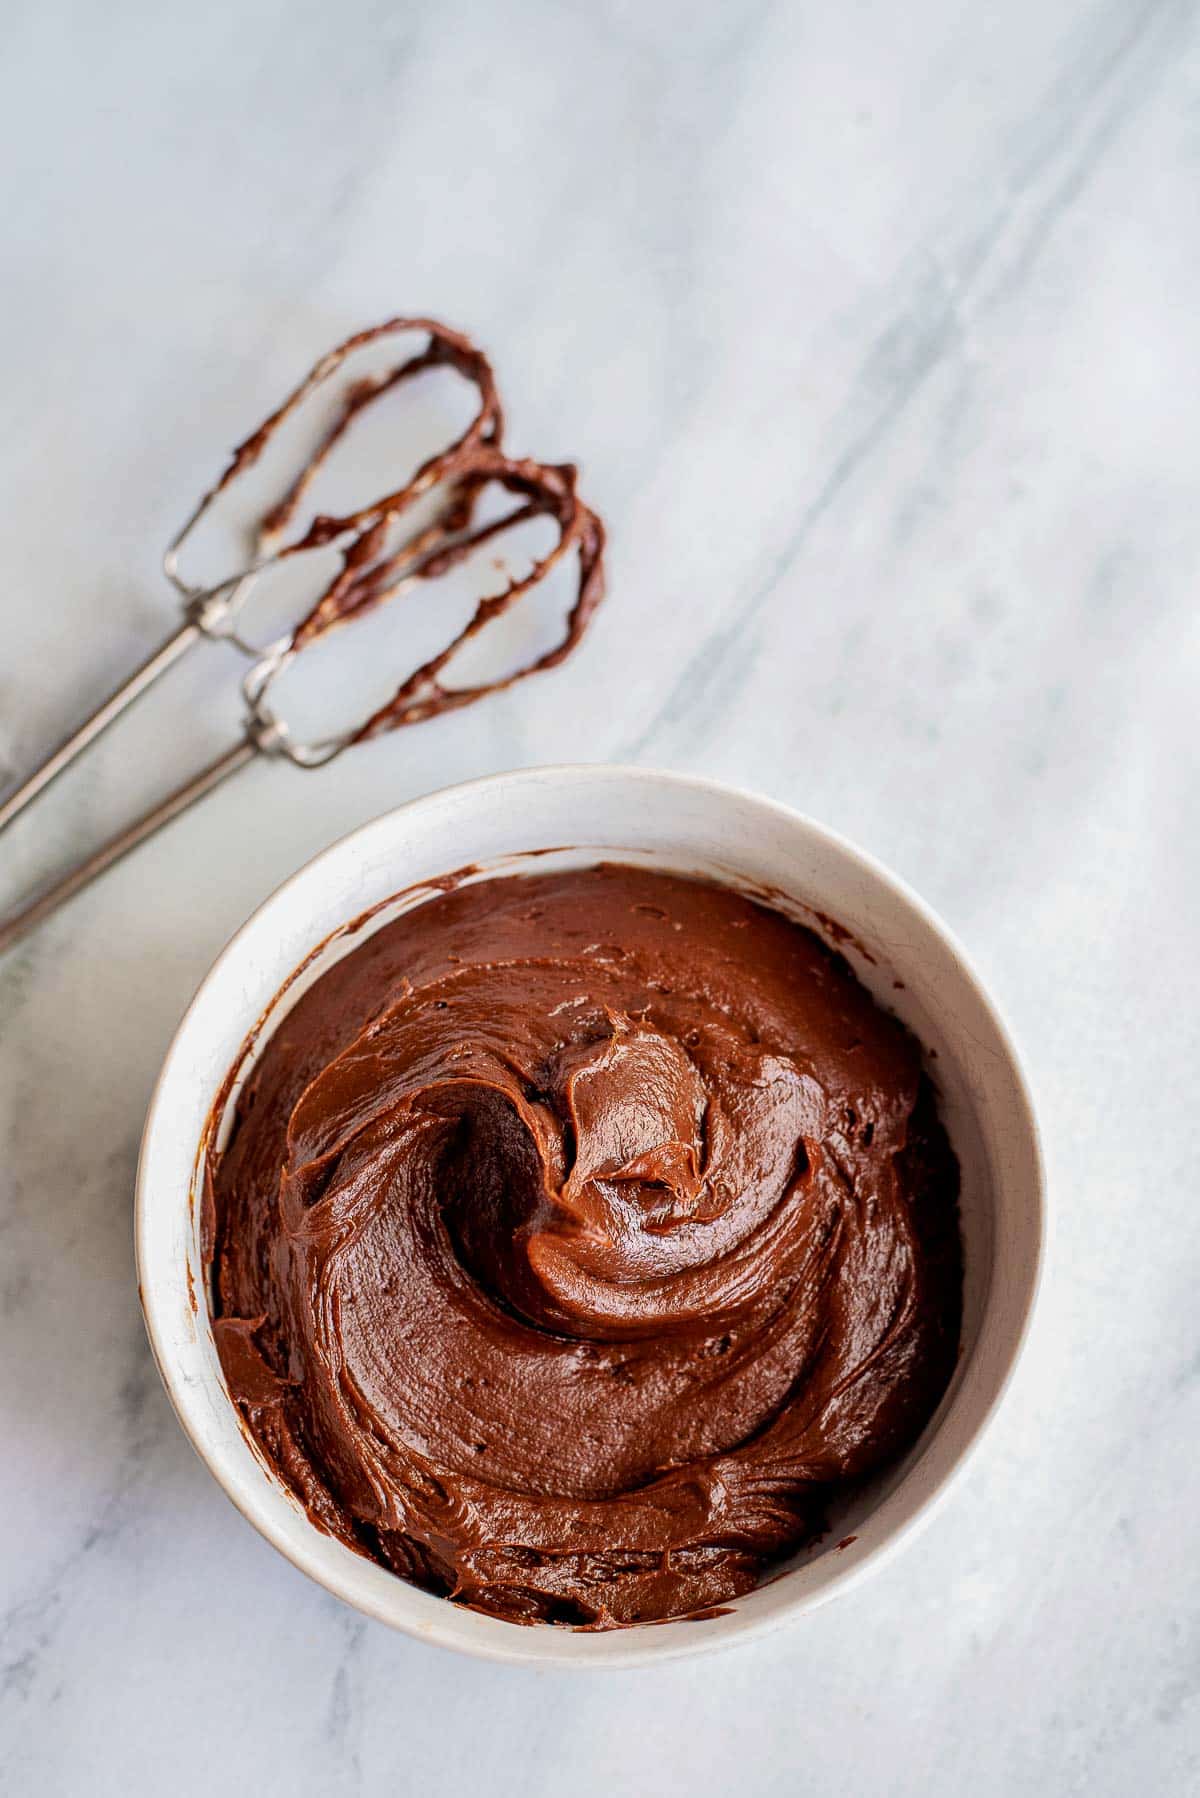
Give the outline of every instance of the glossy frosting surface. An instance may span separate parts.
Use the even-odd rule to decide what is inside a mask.
[[[240,1097],[230,1144],[210,1169],[215,1332],[228,1382],[261,1449],[319,1524],[409,1579],[503,1617],[612,1627],[712,1607],[751,1587],[769,1564],[819,1532],[831,1493],[903,1452],[927,1421],[954,1369],[962,1301],[956,1170],[915,1045],[817,936],[763,906],[714,885],[612,865],[467,884],[438,895],[368,938],[324,975],[280,1023]]]

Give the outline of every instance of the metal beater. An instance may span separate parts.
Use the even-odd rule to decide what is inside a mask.
[[[246,711],[242,734],[227,750],[0,925],[0,954],[113,864],[261,753],[282,758],[303,769],[321,768],[354,743],[467,704],[563,661],[575,646],[603,595],[604,526],[577,495],[575,467],[508,457],[502,450],[503,416],[491,364],[469,339],[432,319],[399,317],[354,335],[324,356],[277,410],[235,450],[219,481],[205,494],[165,552],[163,570],[185,603],[181,625],[0,805],[1,831],[180,658],[204,639],[225,640],[251,660],[240,686]],[[479,546],[540,515],[552,520],[558,535],[548,552],[498,593],[479,600],[470,619],[442,649],[411,672],[388,701],[357,727],[311,743],[299,743],[268,702],[273,683],[306,647],[425,580],[438,578]],[[462,435],[424,462],[405,485],[344,516],[314,515],[304,530],[285,541],[315,476],[365,407],[428,369],[452,367],[477,389],[478,409]],[[323,437],[282,496],[260,520],[251,562],[211,586],[195,587],[180,575],[180,553],[219,497],[257,460],[280,428],[356,352],[379,340],[416,330],[427,334],[427,347],[392,368],[349,384]],[[443,685],[440,677],[455,653],[511,608],[571,553],[577,554],[577,589],[559,642],[506,676],[462,688]],[[315,602],[283,635],[262,647],[248,643],[239,632],[239,616],[258,579],[290,558],[335,549],[341,565]],[[393,548],[390,533],[419,500],[443,489],[432,519]],[[512,509],[485,524],[474,523],[477,500],[490,488],[512,497]]]

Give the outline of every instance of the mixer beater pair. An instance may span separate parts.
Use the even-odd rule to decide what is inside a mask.
[[[250,662],[241,683],[245,712],[242,735],[226,751],[0,925],[0,953],[147,838],[257,756],[276,756],[306,771],[323,766],[357,742],[474,702],[563,661],[576,646],[603,594],[604,526],[579,497],[575,466],[509,457],[502,448],[503,414],[491,363],[468,338],[430,318],[398,317],[352,336],[323,357],[277,410],[234,451],[221,477],[201,500],[165,552],[163,569],[184,603],[180,626],[0,805],[1,831],[171,667],[202,640],[222,640]],[[437,579],[484,545],[539,516],[549,519],[557,535],[548,551],[496,593],[479,599],[465,625],[403,680],[388,701],[351,729],[315,741],[299,742],[269,702],[274,683],[305,649],[425,581]],[[478,408],[461,436],[422,463],[407,482],[360,509],[338,516],[318,513],[297,526],[312,482],[359,415],[383,396],[435,368],[450,368],[475,387]],[[415,332],[426,335],[426,347],[383,371],[350,381],[316,447],[281,496],[259,520],[250,562],[212,585],[194,586],[180,574],[180,554],[220,497],[259,459],[282,427],[356,353],[382,340]],[[577,559],[575,590],[560,637],[551,647],[497,678],[463,686],[446,685],[442,677],[455,654],[510,610],[573,553]],[[257,647],[240,633],[241,611],[260,579],[296,557],[333,550],[339,564],[314,603],[277,639]],[[430,495],[434,501],[432,518],[392,546],[393,534]],[[507,508],[499,518],[477,522],[478,502],[489,489],[504,495]]]

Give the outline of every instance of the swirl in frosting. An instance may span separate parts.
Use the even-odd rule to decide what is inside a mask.
[[[956,1171],[915,1043],[811,931],[717,885],[613,864],[580,871],[487,880],[440,893],[366,939],[310,988],[274,1032],[239,1099],[229,1146],[211,1161],[209,1221],[216,1339],[229,1386],[262,1453],[319,1525],[412,1582],[506,1619],[611,1627],[697,1612],[748,1590],[771,1563],[819,1535],[832,1494],[905,1451],[928,1421],[953,1371],[962,1306]]]

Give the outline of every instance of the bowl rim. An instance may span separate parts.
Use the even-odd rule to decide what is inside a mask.
[[[781,801],[733,783],[652,767],[601,762],[572,762],[519,767],[432,789],[372,817],[314,854],[262,899],[215,956],[191,997],[165,1051],[148,1103],[135,1180],[134,1239],[138,1297],[153,1358],[174,1412],[189,1442],[225,1495],[264,1538],[295,1567],[352,1608],[417,1640],[494,1662],[536,1667],[625,1668],[721,1651],[785,1626],[858,1586],[929,1525],[967,1470],[1012,1385],[1044,1286],[1049,1228],[1044,1147],[1027,1075],[1005,1018],[950,926],[902,877],[838,832]],[[469,1627],[476,1622],[501,1623],[437,1599],[444,1617],[404,1616],[403,1599],[416,1590],[395,1578],[397,1609],[360,1591],[351,1592],[338,1572],[318,1564],[317,1554],[285,1540],[242,1493],[192,1408],[190,1387],[177,1369],[165,1313],[168,1296],[158,1291],[149,1242],[149,1156],[175,1063],[201,997],[267,912],[372,832],[450,799],[545,780],[647,785],[704,793],[804,832],[885,889],[924,922],[950,953],[963,979],[988,1017],[1005,1058],[1028,1150],[1031,1239],[1026,1247],[1028,1274],[1002,1367],[954,1459],[884,1538],[839,1570],[833,1569],[817,1591],[799,1593],[762,1616],[733,1615],[719,1637],[697,1629],[694,1640],[647,1640],[652,1628],[598,1633],[508,1627],[514,1641]],[[565,1642],[604,1644],[602,1656],[565,1650]],[[197,1145],[186,1145],[190,1193]]]

